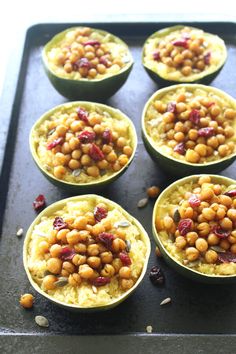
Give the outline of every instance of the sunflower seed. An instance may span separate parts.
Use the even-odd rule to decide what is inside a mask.
[[[49,323],[46,317],[39,315],[37,316],[35,316],[35,320],[36,324],[40,326],[41,327],[49,327]]]
[[[148,198],[142,198],[144,199],[139,200],[138,205],[137,203],[138,208],[142,208],[146,206],[148,202]]]
[[[68,284],[68,278],[66,277],[59,277],[59,279],[54,283],[57,287],[61,287],[67,284]]]
[[[130,223],[128,221],[124,220],[125,221],[119,221],[114,223],[114,227],[116,228],[121,227],[126,227],[130,226]]]
[[[171,298],[169,297],[165,298],[160,304],[161,306],[167,304],[171,302]]]
[[[93,293],[95,293],[96,295],[97,291],[97,289],[93,284],[92,289]]]
[[[152,333],[153,329],[154,328],[150,325],[146,327],[146,332],[148,333]]]
[[[19,228],[17,232],[16,231],[16,236],[19,237],[21,237],[23,234],[23,228]]]
[[[44,237],[48,237],[48,235],[44,233],[39,231],[40,230],[34,230],[34,234],[38,235],[36,236]]]
[[[83,169],[78,169],[80,168],[76,169],[72,172],[72,175],[75,177],[77,177],[81,174],[82,170]]]
[[[177,207],[174,212],[173,218],[176,223],[179,222],[181,217],[179,211]]]
[[[130,252],[131,248],[131,244],[129,240],[125,240],[126,246],[126,251],[129,252]]]
[[[56,130],[56,128],[51,129],[48,133],[48,136],[52,135]]]

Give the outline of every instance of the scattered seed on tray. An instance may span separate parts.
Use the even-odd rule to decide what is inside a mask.
[[[160,251],[159,247],[156,246],[155,251],[156,256],[158,257],[162,257],[161,251]]]
[[[138,208],[142,208],[146,206],[148,202],[148,198],[142,198],[144,199],[139,200],[138,205],[137,203]]]
[[[46,201],[45,196],[41,194],[37,196],[33,203],[33,208],[37,211],[41,210],[44,206],[45,208]]]
[[[17,232],[16,231],[16,236],[19,237],[21,237],[23,234],[23,228],[19,228]]]
[[[152,186],[148,188],[147,189],[146,191],[149,198],[155,198],[159,195],[160,191],[160,188],[157,186]]]
[[[37,316],[35,316],[35,321],[38,326],[43,327],[49,327],[49,323],[46,317],[39,315]]]
[[[171,302],[171,298],[169,297],[165,298],[160,304],[162,306],[167,304]]]
[[[153,327],[150,325],[149,324],[146,328],[146,332],[148,333],[152,333],[153,331]]]
[[[155,285],[163,285],[165,281],[165,279],[164,275],[162,271],[159,267],[155,266],[153,266],[150,271],[149,276],[150,279],[154,286]]]
[[[28,308],[26,309],[32,308],[34,301],[34,296],[31,294],[28,293],[21,295],[20,302],[19,300],[20,305],[24,308]]]
[[[97,288],[94,286],[92,286],[92,290],[95,295],[97,292]]]

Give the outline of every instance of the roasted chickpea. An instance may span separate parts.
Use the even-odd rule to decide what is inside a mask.
[[[100,252],[100,256],[102,263],[112,263],[113,259],[113,256],[112,252],[108,251],[106,251],[101,253]]]
[[[47,269],[50,273],[55,274],[60,274],[62,265],[62,261],[58,258],[52,257],[53,258],[49,258],[47,262]]]
[[[59,258],[60,254],[61,256],[61,252],[62,248],[61,245],[57,244],[53,244],[50,248],[50,251],[51,257],[55,258]]]
[[[134,281],[131,279],[121,279],[120,284],[121,284],[121,288],[125,290],[127,290],[131,288],[132,288],[133,284],[134,286]]]
[[[199,251],[194,247],[188,247],[185,252],[186,254],[187,259],[190,261],[194,261],[198,259],[200,254],[199,255]]]
[[[205,259],[207,263],[211,264],[216,263],[216,262],[218,258],[218,257],[217,253],[213,250],[208,250],[205,254]]]
[[[43,278],[42,287],[46,290],[51,290],[55,289],[56,286],[55,283],[57,280],[57,278],[53,275],[48,275]]]
[[[185,238],[186,237],[180,236],[179,236],[175,239],[175,243],[176,247],[181,249],[185,248],[186,244],[187,246],[187,242]]]
[[[105,264],[104,268],[101,271],[101,275],[105,277],[111,277],[115,274],[115,270],[113,266],[110,264]]]
[[[74,286],[79,286],[81,284],[82,280],[79,274],[77,273],[72,273],[74,274],[70,274],[68,280],[68,282],[71,286],[76,287]]]
[[[196,249],[201,252],[205,252],[208,248],[208,244],[206,240],[202,238],[198,238],[195,243]]]
[[[88,265],[87,264],[83,264],[79,266],[79,272],[78,272],[81,278],[85,279],[89,279],[93,278],[94,274],[94,270]]]
[[[34,296],[31,294],[25,293],[27,294],[21,295],[20,301],[19,301],[21,306],[24,308],[32,308],[33,306],[34,300]]]
[[[99,253],[99,248],[98,244],[90,244],[89,246],[88,244],[87,250],[87,254],[90,256],[97,256]]]
[[[122,278],[129,279],[131,276],[131,269],[129,267],[125,266],[124,266],[120,268],[119,272],[119,276]]]

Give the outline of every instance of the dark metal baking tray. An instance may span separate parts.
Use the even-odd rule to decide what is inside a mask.
[[[181,353],[210,352],[217,346],[217,353],[231,353],[235,343],[236,320],[234,314],[236,310],[236,285],[212,286],[193,282],[184,278],[168,267],[163,260],[156,259],[153,244],[149,267],[159,264],[165,273],[166,285],[159,288],[152,286],[147,274],[135,293],[121,305],[111,311],[89,314],[74,314],[58,307],[37,294],[34,309],[28,311],[21,309],[18,303],[20,294],[34,291],[30,286],[23,269],[22,256],[23,238],[16,238],[16,230],[22,226],[25,232],[35,216],[31,201],[41,192],[46,196],[48,205],[69,195],[49,183],[40,173],[31,159],[28,143],[28,137],[31,126],[41,114],[66,100],[56,92],[49,82],[44,72],[41,61],[41,51],[43,46],[53,35],[74,24],[39,24],[32,27],[27,31],[17,84],[7,81],[0,113],[2,125],[9,126],[4,153],[0,184],[1,202],[1,215],[0,300],[1,352],[51,353],[56,348],[56,352],[70,353],[73,348],[82,353],[121,352],[130,352],[132,347],[137,353],[152,353],[156,351]],[[146,187],[155,184],[165,188],[173,179],[163,173],[147,154],[143,145],[140,132],[140,117],[145,103],[152,93],[158,88],[147,75],[141,65],[141,48],[146,37],[155,31],[175,23],[90,23],[86,25],[105,29],[123,38],[130,47],[136,63],[127,82],[107,103],[122,110],[134,121],[139,138],[138,151],[132,164],[128,170],[120,179],[104,190],[102,194],[117,202],[134,216],[140,220],[152,240],[151,221],[153,202],[149,202],[148,206],[140,211],[137,207],[138,200],[144,197]],[[219,87],[236,98],[236,23],[206,23],[198,22],[189,24],[221,36],[226,42],[228,50],[228,59],[226,65],[211,85]],[[51,324],[47,330],[37,327],[33,317],[38,314],[45,315]],[[233,178],[236,172],[235,163],[222,174]],[[160,303],[165,297],[171,297],[172,303],[161,308]],[[146,334],[146,325],[152,325],[153,335]],[[53,346],[58,343],[58,347]]]

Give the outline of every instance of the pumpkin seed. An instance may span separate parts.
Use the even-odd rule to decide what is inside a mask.
[[[190,267],[194,267],[198,265],[199,263],[199,261],[191,261],[193,262],[188,262],[188,266]]]
[[[219,246],[214,245],[216,246],[211,246],[210,249],[215,251],[216,252],[226,252],[224,249]]]
[[[179,211],[177,207],[174,212],[173,218],[176,223],[179,222],[181,217]]]
[[[148,333],[152,333],[153,329],[154,328],[150,325],[146,327],[146,332]]]
[[[40,326],[41,327],[49,327],[49,323],[46,317],[39,315],[37,316],[35,316],[35,320],[36,324]]]
[[[48,133],[48,136],[52,135],[56,130],[56,128],[51,129]]]
[[[16,234],[17,237],[21,237],[23,234],[23,228],[19,228]]]
[[[129,252],[130,252],[131,248],[131,244],[129,240],[125,240],[126,246],[126,251]]]
[[[57,287],[61,287],[67,284],[68,284],[68,278],[66,277],[59,277],[57,281],[54,283]]]
[[[165,298],[160,304],[161,306],[167,304],[171,302],[171,298],[169,297]]]
[[[142,208],[146,206],[148,202],[148,198],[142,198],[144,199],[139,200],[138,205],[137,203],[138,208]]]
[[[76,169],[72,172],[72,175],[75,177],[77,177],[81,174],[82,170],[83,169],[78,169],[80,168]]]
[[[121,227],[126,227],[130,226],[130,223],[128,221],[124,220],[125,221],[119,221],[114,223],[114,227],[116,228]]]

